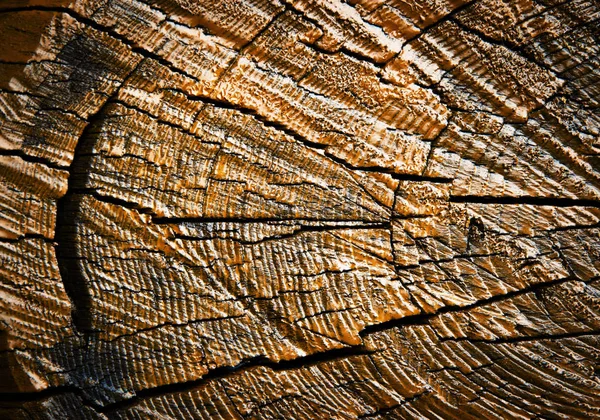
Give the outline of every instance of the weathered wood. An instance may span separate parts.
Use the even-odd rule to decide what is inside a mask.
[[[0,414],[1,418],[593,418],[600,416],[600,26],[598,1],[494,0],[461,1],[324,0],[34,0],[26,2],[0,2],[0,199]]]

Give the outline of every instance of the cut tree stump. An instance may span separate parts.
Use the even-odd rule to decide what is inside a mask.
[[[352,419],[357,418],[508,419],[600,418],[600,2],[596,0],[4,0],[0,2],[0,415],[1,419],[162,418]]]

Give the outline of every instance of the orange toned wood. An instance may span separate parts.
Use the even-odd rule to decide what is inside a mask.
[[[342,418],[499,418],[594,418],[600,416],[600,245],[599,6],[592,1],[505,1],[285,0],[201,1],[179,0],[41,1],[0,3],[0,221],[0,418]]]

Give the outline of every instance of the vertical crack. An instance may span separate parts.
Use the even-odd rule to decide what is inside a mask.
[[[87,184],[89,176],[90,153],[95,145],[95,134],[110,101],[143,60],[143,58],[125,74],[111,92],[107,93],[100,106],[93,115],[89,116],[86,125],[80,134],[73,152],[73,159],[69,169],[68,187],[66,194],[57,201],[57,210],[55,231],[56,257],[63,285],[72,305],[72,323],[77,333],[87,334],[92,331],[91,307],[92,299],[82,268],[76,239],[79,201],[74,197],[77,187]],[[98,91],[105,80],[114,80],[119,71],[115,63],[106,60],[111,54],[110,48],[106,45],[84,37],[75,37],[65,45],[56,58],[58,62],[64,63],[72,69],[68,85],[55,94],[51,101],[58,103],[64,102],[71,103],[82,102],[90,91]]]
[[[66,194],[57,201],[57,212],[55,232],[56,254],[59,269],[65,290],[72,304],[72,321],[77,332],[85,334],[93,331],[92,325],[91,312],[92,297],[84,276],[77,244],[77,225],[79,206],[76,196],[77,187],[86,184],[89,174],[88,170],[90,156],[82,157],[82,154],[89,153],[94,145],[94,131],[99,125],[109,100],[107,99],[100,109],[88,119],[88,123],[81,133],[74,151],[73,161],[69,169],[68,188]]]

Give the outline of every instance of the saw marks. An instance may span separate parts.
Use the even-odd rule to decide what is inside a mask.
[[[7,418],[589,418],[599,417],[600,233],[598,4],[587,1],[299,1],[75,0],[0,5],[0,36],[7,48],[0,55],[0,349],[2,353],[0,411]]]

